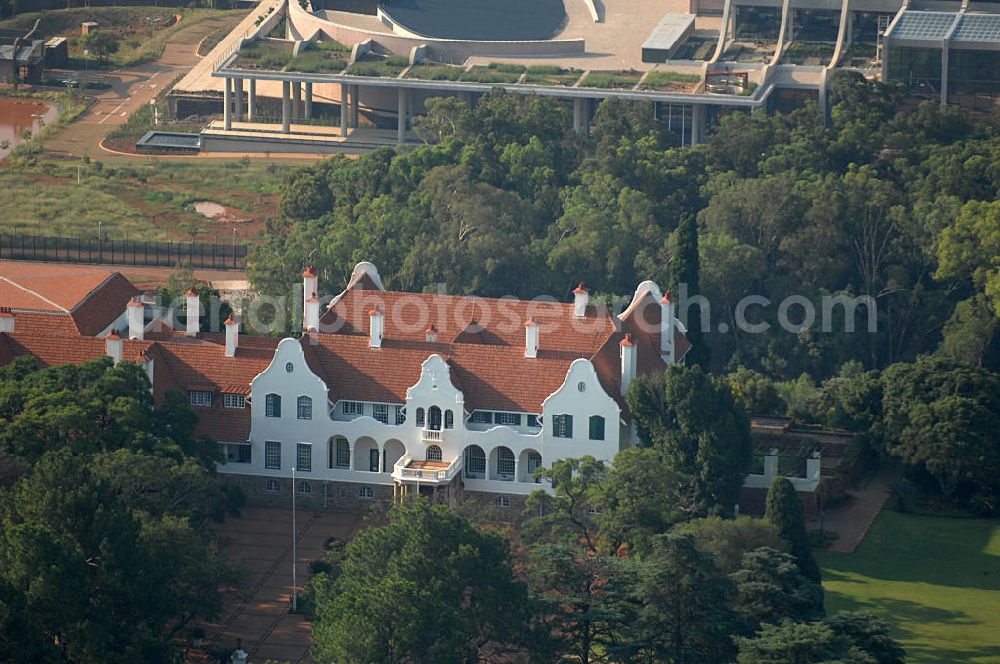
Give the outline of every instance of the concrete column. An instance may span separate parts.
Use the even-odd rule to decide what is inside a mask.
[[[853,36],[854,14],[853,12],[848,11],[848,15],[847,19],[845,39],[845,47],[849,47],[853,42]]]
[[[352,87],[351,102],[351,127],[357,129],[359,122],[360,92],[360,88],[358,84],[354,84]]]
[[[342,137],[346,137],[348,133],[349,102],[348,87],[346,83],[341,83],[340,96],[341,101],[340,108],[340,132]]]
[[[248,94],[247,117],[247,121],[253,121],[256,114],[256,79],[251,78],[248,82]]]
[[[229,78],[224,78],[224,111],[223,115],[224,127],[227,131],[231,129],[232,119],[231,115],[232,107],[232,80]]]
[[[701,142],[701,137],[703,129],[705,110],[705,105],[692,105],[691,139],[690,143],[693,147]]]
[[[304,101],[304,118],[311,119],[312,115],[313,97],[313,86],[312,82],[305,82]]]
[[[282,133],[290,133],[290,88],[291,86],[289,81],[282,81]]]
[[[582,99],[577,98],[573,100],[573,130],[577,133],[582,133],[583,121],[583,114]]]
[[[949,54],[949,44],[946,40],[942,45],[941,54],[941,84],[940,101],[941,105],[948,105],[948,94]]]
[[[406,141],[407,127],[408,91],[406,88],[399,88],[398,93],[398,115],[397,142],[402,143]]]
[[[582,100],[582,113],[583,131],[584,135],[589,135],[589,131],[591,116],[592,101],[588,97]]]
[[[243,78],[233,78],[234,88],[234,118],[236,122],[241,122],[243,118]]]
[[[301,119],[302,115],[301,112],[302,108],[301,103],[301,82],[292,82],[292,119],[295,120]]]

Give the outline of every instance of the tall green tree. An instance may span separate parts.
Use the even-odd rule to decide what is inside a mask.
[[[822,622],[799,623],[788,620],[776,625],[764,624],[756,635],[750,638],[737,637],[739,652],[737,660],[738,664],[826,664],[831,662],[885,664],[904,664],[906,652],[890,637],[887,624],[883,620],[865,612],[840,613]]]
[[[821,581],[821,573],[809,545],[802,506],[794,486],[787,478],[778,476],[774,479],[768,491],[766,499],[765,519],[775,526],[782,537],[786,541],[802,575],[808,579],[817,582]]]
[[[677,508],[693,516],[717,512],[730,512],[737,500],[751,458],[752,448],[748,416],[724,380],[706,375],[699,367],[671,366],[659,377],[640,377],[632,385],[627,396],[629,406],[638,423],[639,435],[644,445],[653,447],[661,454],[666,465],[678,480],[679,501]]]
[[[703,334],[701,318],[701,307],[696,301],[685,308],[686,302],[682,295],[689,299],[701,295],[698,228],[696,218],[692,215],[685,215],[671,235],[669,244],[671,257],[667,286],[675,298],[680,298],[681,312],[683,321],[687,328],[687,339],[693,345],[688,354],[687,363],[707,368],[710,360],[709,348],[703,343]]]
[[[736,617],[731,608],[735,591],[732,582],[720,574],[710,555],[697,549],[692,536],[670,533],[656,538],[651,553],[642,563],[635,596],[639,609],[632,636],[633,648],[643,657],[653,661],[677,664],[688,662],[729,662],[734,654],[730,636],[736,628]]]
[[[184,512],[173,512],[162,502],[155,511],[131,504],[117,488],[131,481],[120,475],[130,470],[106,468],[96,473],[88,456],[65,449],[47,453],[28,475],[19,480],[0,511],[0,575],[18,592],[24,593],[26,613],[48,641],[57,641],[68,661],[88,663],[173,662],[178,654],[173,637],[195,618],[216,618],[221,607],[220,584],[231,579],[206,536],[195,531]],[[146,507],[156,499],[148,495]]]
[[[815,620],[823,616],[823,588],[819,583],[804,577],[798,568],[796,559],[792,556],[768,547],[761,547],[745,554],[739,569],[729,576],[736,584],[738,596],[735,606],[747,624],[776,623],[788,618],[799,622]]]
[[[485,649],[525,643],[530,608],[525,585],[515,578],[509,563],[508,543],[497,533],[479,531],[446,507],[420,500],[391,509],[387,525],[367,529],[347,545],[339,574],[335,581],[315,598],[317,619],[313,624],[313,654],[318,660],[349,663],[477,661]]]
[[[1000,428],[1000,375],[981,368],[955,364],[940,358],[924,357],[911,364],[897,364],[883,372],[883,434],[887,450],[912,466],[925,469],[936,481],[943,495],[956,498],[960,489],[973,495],[986,506],[994,506],[1000,482],[1000,447],[996,443],[996,433]]]

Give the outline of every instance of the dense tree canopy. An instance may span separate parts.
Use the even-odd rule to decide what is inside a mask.
[[[474,661],[487,649],[511,647],[531,641],[526,633],[529,608],[526,587],[516,579],[510,566],[507,542],[499,534],[478,531],[449,509],[420,500],[390,512],[388,525],[369,528],[348,543],[337,577],[315,597],[317,620],[314,624],[313,651],[318,660],[348,663]]]
[[[14,661],[70,661],[84,663],[176,662],[176,636],[196,619],[216,617],[221,607],[219,585],[232,579],[209,534],[202,526],[207,518],[224,515],[227,507],[237,506],[214,478],[215,443],[192,438],[195,415],[177,395],[160,408],[154,406],[144,369],[126,361],[114,367],[108,359],[38,370],[32,357],[20,357],[0,371],[0,445],[17,470],[5,479],[9,486],[0,493],[0,614],[6,651]]]

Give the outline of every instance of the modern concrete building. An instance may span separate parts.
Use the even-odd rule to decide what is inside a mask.
[[[553,37],[515,41],[428,36],[426,24],[416,31],[391,14],[392,6],[376,5],[375,15],[314,9],[307,3],[265,0],[170,96],[176,115],[199,111],[209,99],[224,117],[204,130],[202,148],[208,151],[239,152],[289,151],[314,152],[353,151],[412,140],[412,118],[424,112],[426,99],[451,95],[474,105],[480,95],[498,86],[512,93],[554,97],[572,108],[576,131],[587,132],[597,101],[608,98],[651,101],[654,114],[678,134],[681,146],[698,144],[720,115],[736,110],[781,107],[790,99],[813,98],[825,115],[830,74],[837,69],[854,69],[868,77],[900,80],[917,94],[934,94],[944,102],[990,107],[998,89],[996,53],[1000,50],[1000,15],[989,11],[998,3],[949,0],[725,0],[717,6],[692,1],[688,13],[664,12],[664,6],[651,0],[605,0],[600,13],[594,3],[565,3],[567,22]],[[500,24],[495,35],[502,37],[506,28]],[[433,0],[436,10],[448,0]]]

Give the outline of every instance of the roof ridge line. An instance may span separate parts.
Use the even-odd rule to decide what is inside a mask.
[[[22,290],[33,295],[43,301],[48,303],[54,307],[67,314],[70,314],[70,310],[43,296],[35,291],[25,287],[5,276],[0,275],[0,279],[1,279]]]

